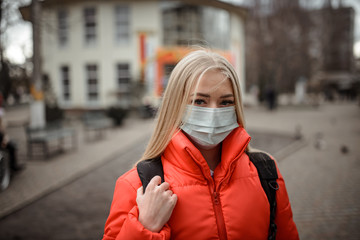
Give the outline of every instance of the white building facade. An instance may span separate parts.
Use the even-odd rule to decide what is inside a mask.
[[[124,107],[131,107],[139,104],[143,95],[154,97],[159,97],[166,86],[164,68],[175,65],[178,60],[186,53],[186,46],[193,42],[197,43],[206,42],[210,47],[223,53],[233,64],[244,86],[245,77],[244,64],[244,22],[246,13],[244,9],[225,3],[217,1],[124,1],[118,0],[100,1],[78,0],[69,1],[45,0],[42,4],[42,36],[41,46],[43,75],[50,80],[60,106],[65,109],[99,109],[117,105]],[[134,94],[134,85],[139,84],[145,86],[145,90],[139,95]],[[27,6],[20,9],[25,20],[26,12],[31,7]],[[177,57],[164,59],[164,54],[171,54]],[[220,22],[209,21],[212,19],[220,19]],[[179,11],[184,18],[178,19]],[[171,24],[171,19],[176,22]]]

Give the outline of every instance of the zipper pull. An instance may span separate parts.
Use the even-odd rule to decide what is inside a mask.
[[[220,202],[219,199],[219,196],[217,192],[214,192],[213,194],[214,198],[214,202],[217,206]]]

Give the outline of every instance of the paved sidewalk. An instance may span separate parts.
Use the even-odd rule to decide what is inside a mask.
[[[279,162],[279,167],[286,182],[295,220],[300,234],[300,239],[312,239],[316,240],[327,239],[351,239],[356,240],[360,239],[360,231],[359,227],[360,219],[360,189],[359,185],[360,177],[360,107],[355,104],[344,103],[335,105],[326,104],[317,109],[283,109],[267,114],[261,109],[250,109],[245,111],[248,128],[254,128],[258,130],[281,132],[293,131],[300,126],[306,141],[306,146],[288,155]]]
[[[19,142],[19,153],[21,161],[26,163],[26,169],[15,174],[12,178],[9,188],[0,194],[0,218],[5,216],[23,207],[37,199],[69,183],[111,160],[139,141],[149,136],[153,128],[153,119],[146,120],[135,118],[129,118],[125,120],[124,124],[120,127],[107,130],[105,138],[97,141],[84,143],[81,123],[75,123],[71,125],[77,130],[78,138],[78,148],[74,151],[70,151],[45,159],[27,159],[26,154],[25,135],[23,125],[28,119],[28,113],[27,109],[18,109],[7,112],[7,117],[9,125],[8,130],[13,139]],[[134,159],[134,163],[138,160],[139,159]]]

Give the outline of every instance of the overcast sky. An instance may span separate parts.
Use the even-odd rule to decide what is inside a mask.
[[[5,39],[6,47],[5,55],[10,58],[13,62],[18,63],[23,63],[26,57],[31,57],[32,53],[32,33],[31,24],[27,22],[22,21],[22,22],[13,27],[9,28]],[[360,0],[342,0],[342,4],[345,6],[352,6],[355,10],[354,41],[354,52],[355,56],[360,57]],[[319,7],[324,0],[303,0],[307,5],[315,8]],[[31,0],[6,0],[16,2],[15,4],[19,4],[21,2],[22,4],[31,2]],[[223,0],[237,4],[241,4],[247,0]],[[21,19],[20,13],[17,11],[12,14],[13,17],[17,17]],[[340,2],[340,0],[332,0],[336,3]]]

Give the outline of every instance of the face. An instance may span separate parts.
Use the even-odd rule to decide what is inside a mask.
[[[197,90],[197,94],[195,92],[196,85],[192,90],[188,104],[194,103],[195,106],[211,108],[217,108],[233,106],[234,104],[234,95],[233,88],[231,82],[225,75],[218,71],[211,70],[205,73],[200,81]]]

